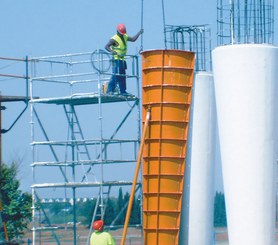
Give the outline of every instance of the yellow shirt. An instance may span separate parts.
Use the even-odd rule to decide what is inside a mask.
[[[113,238],[110,234],[110,233],[104,231],[102,232],[93,232],[90,238],[90,245],[115,245],[115,242]]]

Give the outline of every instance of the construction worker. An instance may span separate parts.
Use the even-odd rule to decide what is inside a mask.
[[[115,245],[115,241],[114,240],[110,233],[108,232],[103,231],[104,225],[104,221],[102,220],[98,220],[93,223],[93,227],[94,231],[91,235],[90,240],[90,245]]]
[[[125,59],[125,56],[127,52],[127,42],[129,41],[134,43],[143,32],[142,28],[135,36],[131,37],[127,35],[126,30],[126,26],[123,24],[118,24],[117,27],[117,34],[114,35],[109,41],[106,45],[105,48],[108,52],[112,53],[113,57],[113,74],[110,80],[108,85],[107,92],[109,94],[113,94],[115,91],[116,86],[118,83],[119,87],[120,91],[119,91],[121,95],[129,95],[126,91],[126,75],[125,77],[127,67]]]

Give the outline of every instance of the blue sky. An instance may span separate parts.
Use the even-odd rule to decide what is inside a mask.
[[[93,51],[98,48],[103,49],[108,40],[115,32],[116,24],[121,23],[126,23],[128,34],[135,35],[141,26],[141,0],[24,0],[2,0],[0,4],[0,56],[22,58],[28,55],[33,57]],[[166,24],[181,25],[209,24],[212,31],[213,48],[216,42],[216,0],[164,0]],[[28,110],[11,131],[3,136],[3,161],[8,162],[18,159],[22,160],[21,169],[19,175],[24,190],[29,190],[32,178],[31,168],[29,166],[31,162],[30,139],[30,115]],[[144,50],[164,48],[163,37],[163,29],[162,6],[160,0],[144,0],[144,26],[143,46]],[[24,105],[20,104],[8,105],[8,110],[3,112],[3,128],[8,127]],[[0,89],[4,95],[24,95],[24,89],[19,89],[15,83],[0,83]],[[136,43],[129,45],[129,53],[134,54],[140,49],[140,38]]]
[[[129,34],[134,34],[140,29],[141,23],[141,0],[118,0],[114,1],[108,0],[61,0],[57,1],[51,0],[3,0],[1,3],[1,47],[1,53],[5,56],[14,56],[19,57],[27,55],[38,56],[88,51],[103,47],[115,30],[115,26],[119,23],[125,23]],[[214,24],[216,21],[216,1],[210,0],[187,1],[183,0],[164,0],[165,4],[165,15],[167,24]],[[162,6],[160,0],[144,0],[144,49],[154,49],[163,47],[163,38]]]

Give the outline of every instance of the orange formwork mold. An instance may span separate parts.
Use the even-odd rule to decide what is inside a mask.
[[[165,244],[169,244],[173,245],[178,244],[182,203],[185,169],[186,146],[188,134],[189,118],[192,93],[192,88],[194,77],[194,69],[195,57],[194,53],[180,50],[154,50],[142,52],[142,101],[143,113],[142,118],[144,118],[149,107],[151,110],[151,118],[149,122],[149,130],[144,142],[143,159],[143,215],[144,245]]]

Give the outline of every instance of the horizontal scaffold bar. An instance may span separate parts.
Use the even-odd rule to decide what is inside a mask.
[[[128,159],[123,160],[119,159],[120,160],[82,160],[76,161],[58,162],[35,162],[32,164],[31,165],[32,167],[37,166],[72,166],[72,164],[77,165],[88,165],[105,164],[123,163],[128,163],[137,161],[135,160],[137,159],[132,159],[126,160]]]
[[[37,99],[33,99],[29,102],[34,103],[55,104],[59,105],[60,104],[82,105],[89,104],[95,104],[99,103],[99,98],[101,101],[101,103],[121,102],[128,101],[135,101],[139,99],[136,96],[132,95],[125,96],[121,95],[113,95],[103,94],[99,95],[98,93],[92,93],[88,94],[86,93],[84,94],[74,94],[71,96],[60,97],[50,98]]]
[[[128,143],[136,143],[139,141],[136,139],[96,139],[85,139],[83,140],[77,140],[59,141],[44,141],[38,142],[34,141],[30,144],[33,145],[53,145],[62,146],[67,145],[65,146],[74,145],[85,145],[83,144],[92,145],[99,145],[100,143],[105,144],[109,144]]]
[[[128,181],[109,181],[105,182],[84,182],[80,183],[80,182],[54,183],[49,183],[35,184],[30,187],[34,189],[39,188],[75,188],[90,187],[109,186],[121,186],[132,185],[132,182]],[[137,185],[141,185],[140,181],[139,183],[138,181]]]

